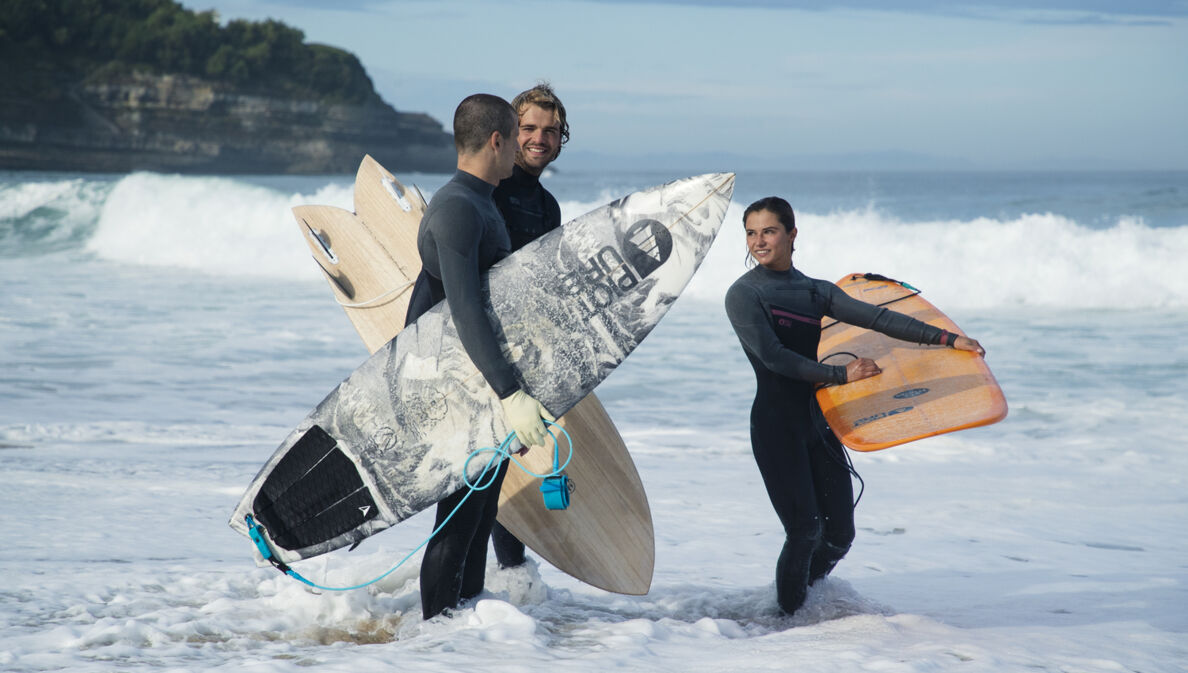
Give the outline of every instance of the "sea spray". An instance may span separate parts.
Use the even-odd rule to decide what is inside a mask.
[[[317,276],[317,267],[309,262],[291,207],[311,202],[351,209],[351,185],[330,184],[311,194],[289,194],[227,178],[198,178],[140,173],[122,179],[104,202],[96,231],[86,247],[103,259],[127,263],[201,270],[215,274],[254,275],[305,279]]]
[[[1175,174],[1150,178],[1155,184],[1170,183],[1166,189],[1137,193],[1133,176],[1119,176],[1116,194],[1092,214],[1065,194],[1047,199],[1014,193],[1027,185],[1010,181],[959,200],[921,179],[913,192],[908,178],[886,178],[900,190],[894,194],[870,180],[854,182],[856,192],[836,195],[837,205],[824,204],[829,193],[797,197],[798,191],[850,184],[841,177],[814,175],[793,182],[788,176],[743,174],[727,219],[705,265],[695,277],[683,300],[719,303],[727,286],[747,268],[741,218],[745,205],[770,189],[787,193],[798,213],[795,264],[809,275],[834,280],[849,272],[876,272],[910,282],[947,310],[1019,307],[1112,309],[1188,307],[1188,278],[1178,271],[1188,255],[1188,221]],[[118,264],[185,269],[222,276],[262,276],[282,280],[319,281],[290,208],[306,203],[352,208],[352,176],[316,178],[222,178],[139,173],[123,176],[85,176],[10,173],[0,175],[0,256],[13,258],[75,251]],[[561,173],[547,184],[561,195],[562,219],[567,221],[637,188],[661,183],[682,176],[657,174],[627,176],[612,182]],[[415,175],[401,179],[420,186],[429,198],[448,175]],[[1052,190],[1073,178],[1054,174]],[[1090,185],[1099,192],[1105,183],[1096,178]]]

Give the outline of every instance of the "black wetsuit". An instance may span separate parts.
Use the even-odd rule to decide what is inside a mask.
[[[821,364],[816,361],[822,317],[826,316],[904,340],[938,345],[946,332],[910,317],[853,299],[832,283],[807,277],[794,268],[780,273],[759,265],[739,278],[726,293],[726,311],[757,377],[757,389],[750,416],[752,448],[767,491],[787,536],[776,566],[777,602],[789,614],[802,605],[808,585],[829,573],[848,550],[854,538],[853,491],[843,449],[813,401],[815,383],[846,383],[846,366]]]
[[[513,252],[561,225],[560,207],[555,198],[541,185],[538,177],[530,174],[516,164],[512,176],[501,181],[493,195],[497,208],[504,217]],[[525,545],[496,521],[491,537],[497,559],[501,567],[513,567],[525,562]]]
[[[502,354],[483,306],[481,273],[511,252],[505,225],[491,198],[494,186],[460,170],[434,196],[423,217],[418,236],[418,248],[423,265],[411,298],[406,323],[410,323],[442,299],[449,303],[452,319],[468,355],[501,399],[520,389],[513,370]],[[420,576],[423,615],[426,620],[458,604],[460,599],[475,596],[483,590],[488,538],[497,513],[498,495],[507,467],[506,460],[498,467],[499,473],[488,489],[473,492],[445,527],[426,544]],[[466,487],[437,503],[435,530],[470,490]]]

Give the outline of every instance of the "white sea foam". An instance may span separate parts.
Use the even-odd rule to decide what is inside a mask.
[[[1025,215],[1008,221],[986,217],[971,220],[904,222],[871,208],[864,210],[798,214],[794,259],[796,266],[812,277],[837,280],[847,274],[874,272],[912,284],[940,307],[970,309],[1018,306],[1070,308],[1176,308],[1188,306],[1188,276],[1177,272],[1188,256],[1188,227],[1153,228],[1134,218],[1122,218],[1107,229],[1088,228],[1064,217],[1048,213]],[[720,301],[730,283],[745,270],[746,250],[741,219],[744,206],[734,203],[709,258],[688,292],[693,296]]]
[[[290,208],[310,203],[352,209],[352,187],[329,185],[311,194],[288,194],[226,178],[198,178],[140,173],[121,178],[104,203],[95,233],[87,247],[104,259],[119,262],[199,270],[220,275],[251,275],[303,279],[317,278],[317,267],[309,261],[309,253]]]
[[[850,272],[876,272],[911,283],[942,307],[975,309],[1016,306],[1091,308],[1175,308],[1188,306],[1188,275],[1179,273],[1182,260],[1188,259],[1188,227],[1149,227],[1138,217],[1121,217],[1110,226],[1087,226],[1060,215],[1040,212],[1006,219],[988,216],[962,220],[903,221],[874,207],[855,210],[798,213],[797,266],[812,276],[834,280]],[[319,277],[290,211],[294,205],[319,204],[351,208],[351,186],[345,182],[329,184],[310,193],[284,193],[230,179],[133,174],[118,181],[101,203],[97,228],[87,246],[101,258],[116,262],[192,269],[220,275],[253,275],[302,280]],[[735,200],[708,259],[688,290],[689,296],[719,302],[730,282],[745,270],[745,247],[741,227],[742,201]],[[595,198],[562,202],[563,219],[567,221],[622,195],[603,190]],[[18,198],[2,207],[19,210]]]
[[[618,596],[585,586],[548,565],[510,574],[488,559],[487,591],[448,618],[421,621],[417,556],[373,587],[348,593],[318,593],[270,568],[254,567],[251,542],[227,527],[227,518],[250,480],[291,427],[365,356],[365,350],[323,282],[291,282],[282,268],[271,277],[182,272],[77,255],[0,259],[0,540],[0,669],[7,671],[340,671],[344,673],[563,670],[568,672],[869,671],[997,673],[1001,671],[1170,672],[1183,670],[1188,544],[1182,536],[1188,454],[1182,450],[1180,419],[1187,416],[1188,310],[1058,310],[1011,306],[971,312],[965,326],[982,341],[1012,409],[1003,423],[851,458],[866,481],[854,547],[828,580],[813,587],[804,608],[791,618],[777,613],[772,577],[784,536],[750,452],[747,417],[754,380],[729,325],[702,302],[680,302],[597,392],[626,440],[649,498],[656,543],[655,577],[646,597]],[[357,584],[382,574],[427,536],[434,513],[427,511],[348,550],[299,563],[300,573],[330,587]],[[290,197],[201,178],[207,192],[273,200],[279,210],[276,239],[305,251],[286,212]],[[741,239],[722,238],[706,271],[715,292],[742,269]],[[827,226],[874,234],[870,223],[803,215],[802,246]],[[856,269],[846,266],[806,269],[822,278]],[[882,265],[876,269],[914,281],[934,295],[931,284]],[[1044,226],[1092,236],[1077,225],[1052,221]],[[310,190],[297,200],[347,199]],[[1123,242],[1150,235],[1117,227]],[[804,247],[805,263],[832,253]],[[727,235],[742,214],[738,205],[729,213]],[[64,256],[71,262],[47,275],[44,269]],[[578,483],[575,499],[599,488]]]

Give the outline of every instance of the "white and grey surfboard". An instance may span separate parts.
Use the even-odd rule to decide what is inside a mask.
[[[498,399],[468,357],[456,333],[447,305],[443,301],[401,332],[344,380],[293,430],[253,480],[231,518],[230,526],[247,535],[246,515],[258,523],[277,557],[287,563],[352,544],[408,518],[464,486],[463,467],[473,449],[498,446],[509,430]],[[560,417],[606,378],[659,322],[702,262],[722,222],[733,190],[734,174],[722,173],[693,177],[632,194],[582,216],[545,235],[493,266],[486,275],[487,313],[524,389]],[[475,458],[469,466],[471,480],[479,476],[487,460]]]

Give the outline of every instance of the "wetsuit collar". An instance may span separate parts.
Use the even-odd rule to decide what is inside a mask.
[[[463,170],[457,169],[452,179],[453,180],[477,193],[485,197],[490,198],[494,192],[495,186]]]
[[[794,264],[790,266],[788,270],[784,271],[778,271],[772,270],[762,265],[756,264],[752,271],[763,278],[778,279],[785,279],[793,277],[799,274]]]
[[[531,187],[539,184],[539,176],[533,175],[523,169],[520,165],[516,164],[513,168],[513,175],[511,176],[511,180],[524,187]]]

